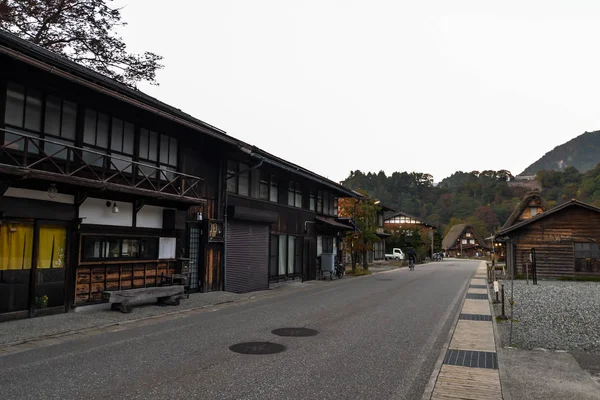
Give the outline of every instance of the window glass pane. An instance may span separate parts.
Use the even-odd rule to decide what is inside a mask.
[[[133,124],[126,122],[124,123],[123,140],[123,147],[122,152],[129,155],[133,155],[134,143],[135,130]]]
[[[148,147],[149,134],[147,129],[141,128],[140,131],[140,138],[139,153],[139,157],[144,159],[148,159],[148,153],[149,145]]]
[[[158,136],[157,132],[149,131],[149,140],[148,155],[148,159],[152,161],[157,161],[158,159]]]
[[[243,173],[239,175],[239,179],[238,194],[244,196],[249,196],[249,173],[247,170],[248,168],[249,167],[245,164],[241,164],[240,162],[239,167],[240,171],[242,171],[246,170],[247,171]]]
[[[236,174],[237,174],[237,163],[233,161],[228,161],[227,176],[227,188],[228,192],[233,193],[237,193],[237,176],[232,176]]]
[[[28,90],[27,92],[26,103],[25,128],[38,132],[41,130],[41,121],[42,109],[41,92],[33,90]]]
[[[278,202],[278,184],[276,178],[273,176],[271,176],[269,201],[274,202]]]
[[[84,143],[95,145],[96,120],[96,116],[98,114],[94,111],[86,108],[85,114],[84,133],[84,137],[83,139]]]
[[[269,200],[269,175],[263,172],[260,175],[261,179],[260,180],[260,190],[259,188],[260,194],[260,199],[265,200]]]
[[[169,162],[169,138],[167,135],[161,134],[160,137],[160,162],[163,163],[168,164]]]
[[[52,143],[46,142],[44,145],[44,150],[46,154],[55,158],[66,160],[68,157],[72,160],[74,160],[74,155],[72,151],[69,151],[67,147]],[[62,143],[66,145],[72,145],[72,143],[65,141],[60,139],[52,138],[52,141],[55,142]]]
[[[139,240],[139,258],[148,259],[157,259],[159,252],[159,240],[155,238],[150,238],[148,239],[143,239]]]
[[[111,141],[111,150],[115,151],[122,152],[123,132],[123,121],[114,117],[112,120]]]
[[[23,127],[24,107],[25,97],[24,92],[25,90],[23,86],[9,83],[7,89],[7,101],[5,111],[5,123],[19,127]]]
[[[132,165],[130,161],[132,161],[132,158],[120,154],[118,155],[119,159],[113,158],[111,158],[111,169],[116,169],[122,172],[131,173],[132,173]],[[128,161],[120,160],[123,159],[129,160]]]
[[[56,136],[60,136],[61,114],[61,106],[62,102],[59,98],[52,96],[47,96],[46,101],[45,120],[45,124],[44,129],[45,133]]]
[[[309,203],[309,210],[314,211],[315,211],[315,197],[314,193],[312,193],[310,194]]]
[[[147,178],[149,179],[156,178],[157,174],[157,168],[158,167],[145,164],[140,164],[138,167],[138,175],[142,177],[143,179]]]
[[[28,152],[34,154],[40,153],[37,146],[41,146],[38,140],[33,140],[20,135],[15,134],[7,132],[5,134],[4,145],[7,145],[8,143],[12,143],[8,148],[15,150],[24,151],[26,141],[28,144]],[[25,134],[31,136],[39,136],[38,134],[28,133]],[[20,131],[14,128],[10,128],[11,131],[19,132]]]
[[[279,238],[279,275],[285,275],[287,268],[286,269],[287,263],[287,235],[280,235]]]
[[[302,258],[303,250],[302,252],[303,243],[303,239],[299,236],[297,239],[296,237],[295,248],[294,273],[300,275],[302,272]]]
[[[122,257],[133,258],[138,258],[139,254],[139,241],[136,239],[125,239],[122,241],[122,245],[121,249],[122,253]]]
[[[298,207],[302,207],[302,194],[300,189],[299,186],[297,186],[295,196],[295,206]]]
[[[339,198],[335,197],[333,203],[333,215],[337,217],[338,215],[338,205],[339,207],[338,199]],[[380,214],[380,226],[383,226],[383,215]]]
[[[260,192],[260,170],[256,168],[252,170],[251,169],[250,183],[251,187],[250,194],[252,198],[259,198]]]
[[[109,118],[106,114],[98,113],[98,124],[96,138],[96,145],[102,148],[107,149],[108,147],[109,123]]]
[[[115,238],[107,238],[109,239],[105,239],[104,248],[104,253],[101,258],[119,258],[120,256],[120,240]]]
[[[270,243],[269,260],[269,275],[273,277],[278,275],[278,235],[271,235]]]
[[[287,273],[289,274],[293,274],[294,272],[294,265],[295,247],[295,243],[296,237],[294,236],[289,236],[288,239],[288,248],[287,267],[288,265]]]
[[[84,147],[84,151],[82,151],[82,159],[88,164],[98,167],[103,167],[104,165],[104,157],[100,154],[96,154],[101,152],[97,149],[95,149]]]
[[[329,215],[330,213],[330,203],[329,194],[328,192],[324,192],[323,203],[323,214]]]
[[[315,210],[319,213],[322,213],[323,211],[323,198],[322,191],[318,191],[317,196],[317,210]]]
[[[75,137],[76,129],[77,107],[75,103],[67,101],[63,101],[62,121],[61,136],[65,139],[74,141]]]
[[[288,181],[288,206],[294,206],[295,197],[294,190],[294,182],[290,181],[289,183]]]
[[[170,138],[169,157],[169,164],[173,166],[177,167],[178,157],[177,158],[178,146],[178,140],[172,137]]]

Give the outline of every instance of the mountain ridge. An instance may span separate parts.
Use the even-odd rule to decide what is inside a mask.
[[[574,167],[581,172],[586,172],[592,169],[600,163],[600,130],[598,131],[586,132],[552,149],[539,159],[527,167],[520,175],[534,175],[543,170],[563,171],[566,167]]]

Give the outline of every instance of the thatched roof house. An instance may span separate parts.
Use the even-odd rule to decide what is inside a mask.
[[[472,225],[466,224],[458,224],[453,226],[443,240],[442,245],[442,249],[451,256],[461,256],[472,257],[483,256],[484,251],[488,250],[489,246],[485,242],[483,238],[478,234]]]

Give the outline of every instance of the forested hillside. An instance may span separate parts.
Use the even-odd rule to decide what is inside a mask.
[[[508,170],[488,171],[457,172],[434,187],[431,175],[423,173],[396,172],[387,177],[384,172],[374,173],[364,173],[358,170],[351,172],[348,178],[341,183],[350,188],[364,190],[384,204],[399,211],[404,211],[419,217],[439,227],[443,235],[453,224],[464,222],[471,223],[482,235],[487,236],[503,224],[519,201],[526,194],[526,189],[509,187],[506,180],[513,177]],[[574,168],[567,168],[563,171],[542,171],[537,175],[544,188],[542,194],[550,207],[574,198],[600,206],[600,164],[586,173],[580,173]]]
[[[590,170],[600,163],[600,131],[587,132],[555,148],[547,153],[541,158],[525,169],[521,175],[533,175],[542,170],[554,170],[561,171],[570,166],[575,168],[581,172],[585,172]]]

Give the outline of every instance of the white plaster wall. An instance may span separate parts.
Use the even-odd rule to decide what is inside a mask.
[[[85,224],[108,225],[115,226],[132,226],[133,207],[132,203],[117,202],[117,206],[119,209],[119,213],[113,213],[112,200],[110,208],[106,206],[107,199],[87,198],[79,208],[79,218],[84,218],[82,223]]]
[[[8,197],[23,198],[37,200],[60,203],[67,204],[74,204],[74,196],[65,194],[57,193],[54,198],[49,198],[47,191],[39,191],[27,189],[9,187],[4,196]]]
[[[163,207],[152,206],[144,205],[137,215],[137,227],[144,228],[150,228],[163,229]]]

